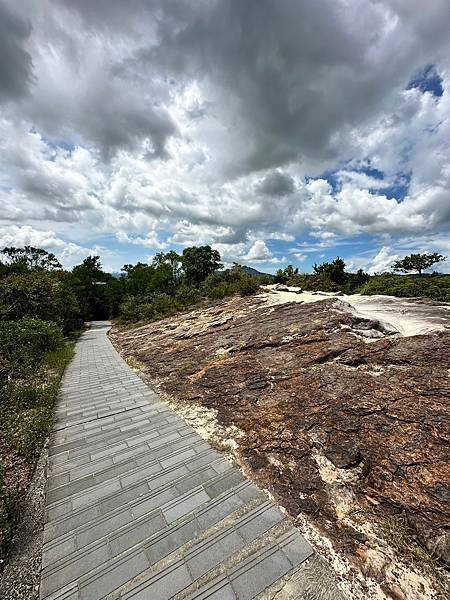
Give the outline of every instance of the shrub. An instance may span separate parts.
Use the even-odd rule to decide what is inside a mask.
[[[150,321],[166,317],[197,303],[203,298],[222,299],[228,296],[239,294],[243,296],[255,294],[261,285],[259,279],[245,274],[227,271],[227,272],[209,274],[199,289],[184,282],[179,284],[174,295],[163,293],[146,293],[127,296],[119,307],[119,321],[126,323],[136,323],[142,321]]]
[[[41,271],[33,271],[28,273],[17,275],[11,275],[0,280],[0,319],[13,320],[31,317],[48,321],[56,321],[65,332],[79,328],[82,323],[79,308],[74,294],[65,282],[63,275]]]
[[[260,286],[260,282],[257,278],[246,275],[241,276],[234,285],[235,294],[236,292],[242,296],[249,296],[255,294],[259,290]]]
[[[312,291],[320,291],[333,292],[338,291],[342,288],[332,281],[325,275],[312,275],[305,274],[296,276],[295,275],[295,279],[289,282],[289,285],[293,285],[300,286],[303,290]]]
[[[121,321],[128,322],[137,322],[142,319],[141,311],[142,305],[144,301],[144,296],[138,295],[128,295],[125,299],[119,306],[119,316]]]
[[[229,296],[238,294],[244,296],[252,295],[258,291],[261,282],[258,278],[238,272],[230,271],[232,272],[219,273],[211,275],[205,280],[204,287],[205,295],[213,299],[222,299]]]
[[[229,295],[232,295],[231,286],[227,282],[223,281],[215,285],[208,288],[208,292],[207,294],[209,298],[214,299],[222,299]]]
[[[0,322],[0,368],[4,377],[22,373],[37,367],[42,360],[46,352],[54,350],[63,344],[63,333],[56,323],[37,319],[29,318],[16,321],[6,321]]]
[[[164,294],[145,296],[144,295],[128,296],[119,308],[119,320],[123,322],[133,323],[141,321],[150,321],[174,314],[183,307],[175,297]]]
[[[426,297],[438,301],[450,302],[450,276],[441,276],[437,275],[417,277],[413,277],[390,274],[383,274],[371,278],[369,282],[363,285],[360,290],[361,294],[368,295],[381,294],[402,297]]]
[[[201,295],[198,289],[194,287],[185,284],[181,284],[178,288],[175,297],[177,302],[180,306],[185,307],[195,304],[200,301]]]
[[[160,318],[171,315],[175,314],[180,308],[175,298],[172,296],[165,294],[160,294],[155,296],[151,304],[151,308],[153,312],[153,318]]]

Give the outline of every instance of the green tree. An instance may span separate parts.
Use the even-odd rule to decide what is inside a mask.
[[[242,277],[243,273],[242,265],[240,263],[234,262],[233,261],[233,265],[230,271],[231,274],[233,278],[238,278]]]
[[[162,290],[174,295],[179,284],[181,277],[182,259],[180,255],[172,250],[167,253],[157,253],[154,258],[152,264],[158,272],[159,275],[159,279],[164,286],[165,290]]]
[[[417,271],[420,276],[423,271],[440,262],[444,261],[446,257],[435,252],[433,253],[423,253],[411,254],[400,260],[397,260],[393,265],[393,270],[400,271],[406,272]]]
[[[286,284],[287,282],[287,278],[283,269],[278,269],[274,278],[274,282],[277,283]]]
[[[23,247],[4,247],[1,253],[5,257],[6,263],[0,262],[0,273],[6,275],[16,273],[23,273],[29,271],[38,269],[43,270],[55,270],[62,269],[62,266],[54,254],[43,249],[37,248],[28,245]]]
[[[105,319],[110,316],[109,305],[107,297],[106,286],[112,279],[112,275],[103,271],[100,261],[99,256],[89,256],[80,264],[75,266],[72,270],[71,284],[77,297],[84,320],[99,319]]]
[[[181,260],[187,283],[198,287],[209,275],[213,274],[223,267],[220,261],[220,255],[218,251],[213,249],[208,245],[205,246],[184,248]]]
[[[343,284],[346,278],[345,269],[345,262],[341,258],[337,257],[335,260],[330,263],[329,262],[325,262],[319,265],[314,264],[313,269],[315,275],[323,276],[329,279],[334,283],[339,284]]]
[[[124,284],[125,292],[131,295],[144,294],[151,286],[155,273],[155,269],[154,267],[144,263],[139,262],[135,265],[127,264],[123,266],[122,270],[125,274],[121,278]]]
[[[299,269],[295,268],[291,265],[289,265],[283,269],[279,269],[276,274],[274,279],[275,283],[280,283],[285,284],[289,283],[292,285],[296,285],[296,279],[299,273]]]

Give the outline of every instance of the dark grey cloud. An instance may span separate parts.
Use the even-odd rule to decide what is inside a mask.
[[[78,132],[83,132],[86,139],[91,140],[100,147],[104,156],[109,159],[118,150],[132,150],[139,149],[139,145],[147,138],[150,142],[145,152],[147,158],[168,158],[166,147],[167,139],[177,133],[176,125],[164,108],[152,105],[151,101],[146,101],[135,93],[134,98],[131,92],[128,97],[111,86],[107,102],[97,94],[91,98],[89,107],[84,101],[86,110],[75,114]]]
[[[25,94],[31,78],[32,55],[35,65],[32,91],[16,111],[10,110],[10,116],[24,118],[47,137],[97,147],[104,160],[109,160],[120,150],[143,152],[147,158],[167,158],[166,140],[177,134],[177,126],[166,107],[169,89],[158,77],[143,78],[131,69],[126,71],[121,68],[123,58],[139,45],[144,38],[146,44],[153,36],[155,3],[136,0],[126,4],[115,2],[57,2],[53,0],[44,0],[40,3],[24,0],[16,14],[4,5],[0,5],[0,49],[5,48],[0,55],[0,82],[4,83],[0,89],[0,95],[17,96]],[[21,47],[26,41],[29,48],[29,54]]]
[[[136,149],[146,137],[150,139],[149,157],[167,157],[167,140],[177,133],[177,127],[165,108],[172,89],[196,80],[205,85],[211,98],[186,112],[194,119],[211,114],[222,123],[227,132],[220,169],[227,176],[244,175],[252,171],[274,168],[293,161],[322,165],[347,157],[352,141],[349,131],[355,127],[367,126],[383,110],[391,108],[393,99],[407,84],[414,72],[446,47],[450,17],[443,0],[438,0],[422,19],[417,0],[412,0],[413,10],[396,0],[355,0],[351,3],[333,0],[247,0],[243,3],[232,0],[135,0],[63,1],[50,0],[49,5],[59,17],[52,20],[41,16],[41,34],[59,44],[61,23],[65,24],[65,60],[72,65],[73,81],[62,81],[55,95],[62,101],[58,106],[51,102],[52,86],[40,78],[49,91],[34,99],[28,114],[57,135],[71,128],[101,149],[105,158],[114,155],[118,149]],[[97,60],[99,74],[98,81],[76,80],[86,68],[92,69]],[[100,60],[96,53],[100,44],[111,52],[109,61]],[[65,98],[60,98],[63,85],[68,90]]]
[[[0,101],[18,99],[26,94],[32,79],[32,62],[30,54],[25,50],[24,45],[29,36],[31,31],[31,27],[29,23],[18,15],[4,3],[0,1]]]
[[[337,159],[348,144],[346,133],[351,127],[364,125],[390,103],[394,95],[405,87],[413,71],[421,65],[425,55],[436,53],[447,40],[442,20],[450,27],[450,17],[445,10],[434,10],[426,18],[427,26],[420,26],[419,9],[411,21],[411,11],[405,11],[402,3],[385,1],[374,4],[358,1],[347,3],[330,0],[285,0],[281,3],[270,0],[222,1],[195,6],[184,22],[174,25],[171,2],[166,5],[164,15],[159,24],[159,43],[138,51],[135,61],[159,66],[161,74],[177,79],[209,81],[221,91],[217,95],[225,101],[219,116],[230,127],[236,127],[245,142],[232,168],[237,174],[278,166],[293,160],[309,159],[323,162]],[[398,28],[392,26],[398,12],[404,20]],[[437,35],[431,40],[428,35],[434,22]],[[227,116],[227,107],[233,112]]]
[[[265,176],[263,180],[256,186],[256,191],[264,195],[276,197],[277,196],[285,196],[291,194],[295,191],[295,183],[293,179],[290,175],[282,173],[278,171],[274,171]]]

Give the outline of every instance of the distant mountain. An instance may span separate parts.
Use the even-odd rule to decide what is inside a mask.
[[[242,271],[248,275],[250,275],[256,277],[263,277],[274,278],[274,275],[272,274],[261,272],[251,267],[244,265],[241,266]]]

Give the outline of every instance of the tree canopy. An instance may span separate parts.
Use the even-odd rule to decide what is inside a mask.
[[[53,270],[62,269],[62,265],[54,254],[43,249],[27,245],[21,248],[12,246],[3,248],[1,252],[6,259],[6,265],[3,263],[3,271],[7,265],[10,273],[19,273],[37,269],[48,270]]]
[[[421,275],[423,271],[440,262],[441,262],[447,258],[445,256],[435,252],[433,253],[423,253],[411,254],[395,262],[393,266],[393,270],[405,272],[416,271]]]
[[[337,257],[335,260],[330,263],[329,262],[325,262],[319,265],[314,264],[313,268],[315,275],[322,275],[330,279],[333,283],[340,284],[344,283],[345,279],[345,268],[346,264],[341,258]]]
[[[220,261],[220,255],[218,251],[213,249],[208,245],[205,246],[185,248],[181,257],[183,269],[188,283],[194,285],[198,285],[208,277],[216,272],[223,267]]]

